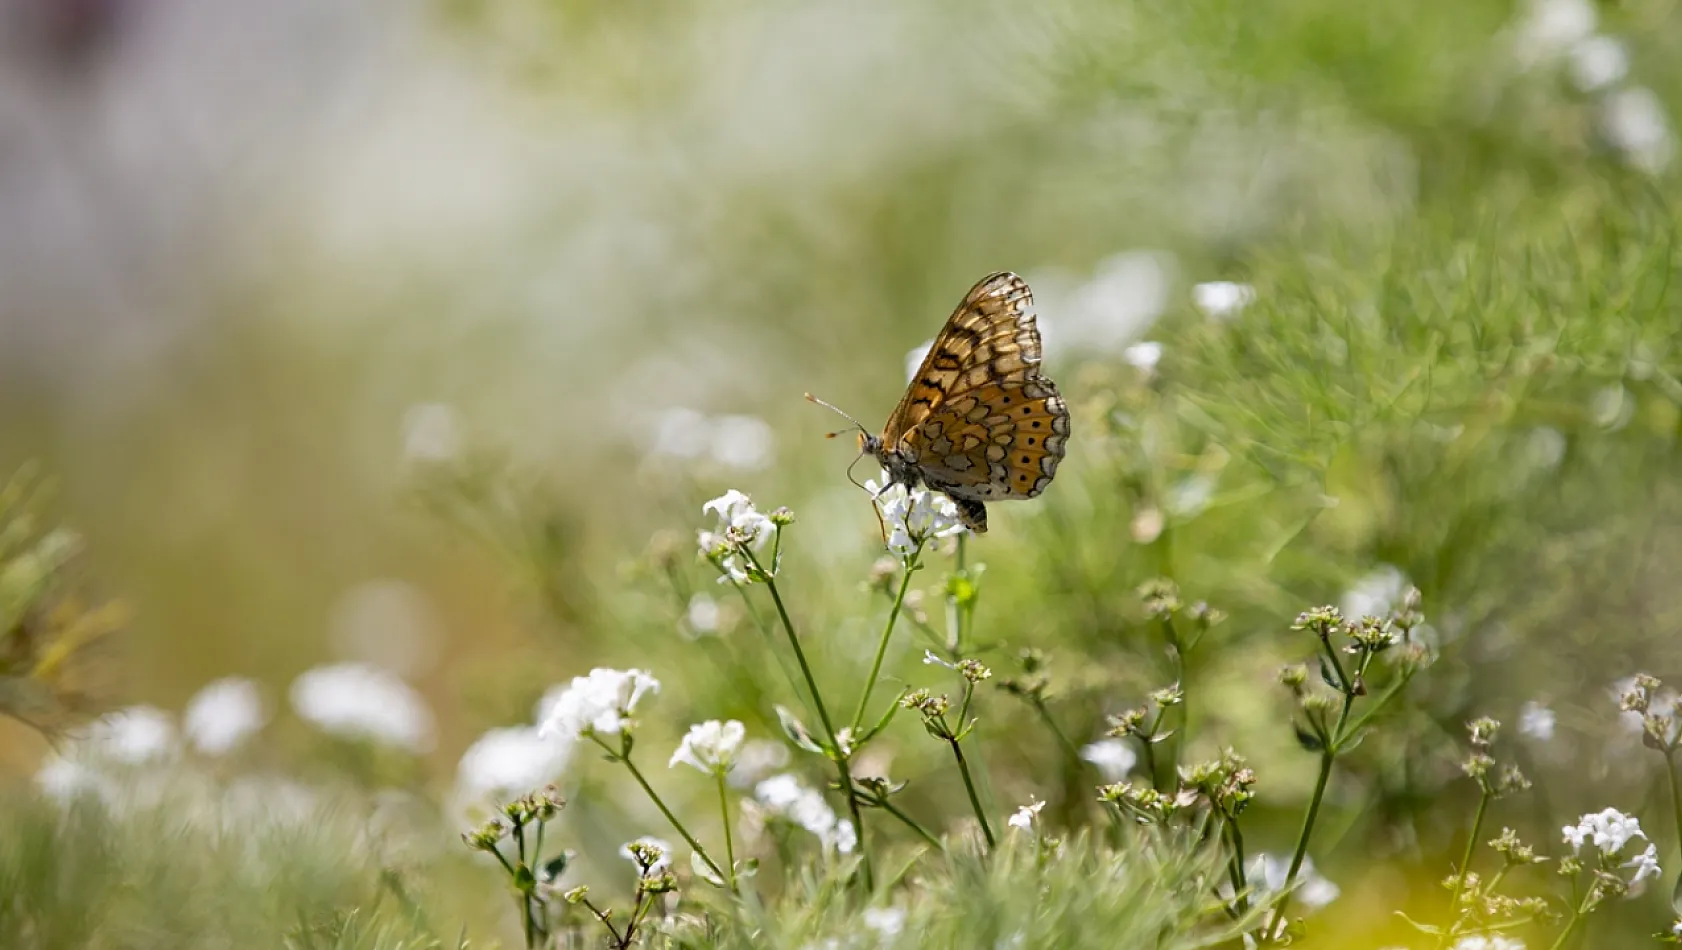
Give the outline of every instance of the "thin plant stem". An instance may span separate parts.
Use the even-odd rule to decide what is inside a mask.
[[[612,923],[610,918],[587,898],[582,898],[581,902],[607,929],[612,936],[614,947],[621,947],[626,945],[624,939],[618,930]]]
[[[1664,752],[1666,763],[1666,772],[1671,793],[1673,817],[1678,838],[1678,848],[1682,851],[1682,784],[1679,784],[1674,758],[1675,750],[1667,747]]]
[[[1562,950],[1568,939],[1575,931],[1582,919],[1581,911],[1574,907],[1572,917],[1556,939],[1550,946],[1550,950]]]
[[[861,729],[868,706],[868,702],[879,678],[886,651],[899,616],[902,610],[914,573],[918,568],[924,542],[920,542],[903,565],[903,576],[895,599],[885,622],[875,653],[872,665],[857,707],[851,726],[855,734]]]
[[[1231,871],[1235,887],[1234,893],[1241,913],[1247,913],[1249,909],[1245,863],[1245,849],[1243,835],[1236,819],[1228,819],[1226,825],[1233,850]]]
[[[724,770],[720,769],[715,772],[717,787],[720,798],[722,822],[729,873],[727,878],[731,891],[735,892],[737,888],[736,875],[736,862],[734,856],[729,804],[726,787]]]
[[[614,753],[625,765],[665,818],[710,869],[722,879],[729,878],[707,853],[703,846],[696,840],[669,809],[648,782],[643,774],[628,756]],[[598,738],[597,741],[611,752],[614,751]]]
[[[1301,868],[1336,755],[1334,744],[1328,743],[1322,751],[1318,776],[1285,880],[1283,891],[1263,933],[1263,942],[1272,943],[1280,923],[1285,917],[1291,894],[1290,888]]]
[[[1449,940],[1455,933],[1459,903],[1463,893],[1466,878],[1491,796],[1487,789],[1482,789],[1472,825],[1461,860],[1458,864],[1455,885],[1452,891],[1449,909],[1450,919],[1440,934],[1437,944],[1439,949],[1447,946]]]
[[[885,798],[874,803],[882,808],[909,828],[925,841],[938,850],[944,851],[944,844],[921,825]]]
[[[527,948],[536,947],[535,920],[531,890],[527,887],[521,885],[522,905],[522,925]],[[518,852],[520,866],[526,869],[529,875],[533,863],[528,858],[522,824],[517,819],[513,825],[513,835]],[[517,877],[516,884],[521,883]]]
[[[831,745],[840,780],[841,791],[845,797],[857,837],[861,871],[866,890],[873,889],[873,876],[866,841],[865,830],[850,774],[849,752],[841,748],[835,727],[824,704],[799,639],[773,576],[763,570],[750,550],[743,547],[743,552],[766,579],[766,583],[787,637],[812,697],[814,705]]]
[[[996,841],[976,792],[970,770],[962,750],[960,741],[954,738],[948,740],[957,762],[972,807],[981,827],[989,852],[996,847]]]

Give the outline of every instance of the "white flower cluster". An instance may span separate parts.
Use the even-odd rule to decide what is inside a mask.
[[[489,729],[463,753],[458,765],[457,790],[464,801],[476,803],[484,799],[502,799],[526,793],[558,779],[567,766],[572,750],[571,743],[556,736],[545,736],[533,725]]]
[[[669,769],[681,763],[689,765],[707,774],[722,775],[733,767],[744,742],[745,728],[741,722],[733,720],[726,722],[711,720],[691,726],[669,761]]]
[[[633,863],[639,870],[644,870],[644,861],[652,858],[646,869],[647,873],[656,874],[669,868],[674,850],[671,844],[665,840],[649,836],[643,836],[622,846],[619,851],[620,855]]]
[[[703,507],[703,513],[715,512],[719,520],[715,531],[698,531],[697,541],[701,555],[715,561],[723,572],[719,582],[741,584],[748,580],[747,562],[737,549],[743,545],[754,551],[760,550],[775,532],[775,526],[767,516],[757,511],[748,496],[732,488],[723,495],[708,502]]]
[[[1256,295],[1253,287],[1247,284],[1225,281],[1217,281],[1197,284],[1192,287],[1193,304],[1209,319],[1220,320],[1232,317],[1254,301]]]
[[[201,689],[189,702],[183,714],[183,729],[197,751],[208,756],[219,756],[232,751],[267,723],[268,715],[256,683],[248,679],[229,677],[216,680]]]
[[[416,753],[430,752],[434,739],[434,718],[424,700],[395,674],[368,664],[347,663],[314,668],[299,676],[291,686],[290,699],[299,716],[326,732],[348,738],[370,740],[404,748]]]
[[[864,484],[873,497],[888,533],[887,545],[890,552],[901,559],[907,558],[927,541],[953,536],[965,530],[958,518],[956,505],[942,493],[922,489],[910,490],[902,484],[889,484],[889,475],[883,471],[879,481],[867,480]]]
[[[1564,842],[1570,844],[1574,852],[1579,852],[1586,842],[1606,857],[1618,857],[1629,842],[1637,838],[1649,841],[1645,850],[1623,863],[1620,867],[1633,869],[1634,873],[1629,883],[1633,887],[1650,878],[1658,878],[1662,871],[1657,859],[1656,847],[1643,832],[1636,817],[1609,808],[1597,813],[1584,814],[1577,825],[1566,826],[1562,829]]]
[[[768,812],[798,825],[819,838],[826,851],[833,850],[843,853],[851,853],[857,845],[856,830],[850,821],[838,818],[819,792],[802,785],[796,776],[784,773],[765,780],[756,785],[755,796]]]
[[[586,676],[574,678],[569,685],[552,689],[541,702],[539,735],[545,738],[553,736],[568,739],[584,735],[610,735],[634,729],[636,722],[632,715],[644,694],[659,692],[660,684],[648,671],[598,668]]]
[[[768,467],[774,459],[775,437],[770,425],[755,416],[731,414],[712,416],[684,406],[662,410],[645,425],[645,447],[652,459],[671,458],[698,460],[705,457],[720,467],[739,470],[759,470]]]
[[[1451,950],[1525,950],[1525,945],[1522,940],[1496,935],[1471,935],[1459,938]]]
[[[1007,820],[1007,824],[1013,828],[1024,831],[1031,831],[1046,803],[1042,801],[1031,799],[1030,804],[1022,806]]]
[[[1089,744],[1082,748],[1080,757],[1094,766],[1100,774],[1105,782],[1119,782],[1137,765],[1138,754],[1125,740],[1118,738],[1105,738]]]
[[[1246,881],[1256,891],[1255,900],[1262,902],[1281,892],[1285,886],[1289,868],[1289,859],[1283,856],[1264,853],[1256,856],[1246,865]],[[1312,859],[1306,857],[1299,868],[1293,894],[1298,904],[1311,911],[1320,909],[1335,900],[1341,893],[1339,886],[1316,872]],[[1232,895],[1231,886],[1223,884],[1219,893],[1230,899]]]

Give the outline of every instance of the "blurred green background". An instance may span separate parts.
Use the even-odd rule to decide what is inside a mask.
[[[1418,584],[1444,654],[1397,725],[1343,776],[1314,854],[1345,892],[1326,912],[1373,940],[1400,940],[1387,911],[1435,901],[1475,796],[1455,772],[1463,720],[1542,702],[1560,717],[1555,740],[1524,747],[1540,789],[1501,818],[1552,845],[1558,824],[1609,804],[1639,812],[1666,794],[1637,744],[1622,745],[1610,683],[1639,670],[1676,670],[1682,309],[1675,303],[1675,113],[1682,104],[1682,14],[1672,0],[1374,4],[949,0],[907,2],[459,0],[431,5],[115,0],[10,0],[0,45],[0,472],[35,458],[59,481],[59,516],[85,533],[89,576],[134,608],[112,697],[177,709],[207,680],[253,676],[281,714],[294,676],[334,657],[379,660],[418,686],[439,719],[423,782],[447,786],[460,751],[486,728],[524,721],[544,688],[602,663],[645,665],[667,681],[668,732],[693,719],[735,715],[764,735],[777,681],[731,678],[698,663],[649,546],[676,545],[684,573],[701,502],[733,487],[797,511],[788,584],[839,690],[854,688],[881,610],[861,592],[877,526],[809,389],[875,424],[905,383],[905,360],[983,273],[1014,269],[1035,286],[1050,372],[1071,400],[1075,431],[1058,484],[1032,505],[1001,505],[970,553],[988,564],[980,619],[1001,670],[1021,645],[1051,651],[1064,725],[1083,742],[1162,677],[1134,589],[1161,574],[1232,615],[1192,660],[1199,745],[1239,747],[1261,770],[1260,847],[1288,847],[1312,771],[1293,744],[1274,670],[1311,650],[1285,628],[1305,606]],[[503,458],[503,547],[467,545],[414,503],[414,472],[432,458],[486,451]],[[1084,797],[1021,705],[988,697],[997,800]],[[894,770],[948,802],[957,787],[909,724],[892,744]],[[23,728],[0,732],[0,763],[26,778],[47,746]],[[1218,280],[1248,284],[1248,305],[1214,313],[1193,287]],[[1625,924],[1638,937],[1666,926],[1660,901]],[[905,639],[896,674],[916,684],[918,651]]]

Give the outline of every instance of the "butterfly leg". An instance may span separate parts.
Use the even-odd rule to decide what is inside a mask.
[[[968,529],[977,534],[987,533],[987,518],[985,506],[982,502],[947,495],[954,502],[961,523]]]

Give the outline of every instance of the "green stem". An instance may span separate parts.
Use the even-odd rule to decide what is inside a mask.
[[[715,772],[718,791],[720,798],[722,820],[729,874],[727,879],[732,892],[737,891],[736,870],[736,863],[733,850],[733,842],[730,821],[730,812],[725,779],[725,772],[722,768]]]
[[[973,810],[979,822],[989,851],[996,847],[996,841],[976,792],[970,770],[961,748],[960,740],[948,739],[956,759]]]
[[[861,729],[871,694],[878,680],[886,651],[906,597],[922,551],[920,542],[904,564],[902,580],[880,636],[869,675],[859,701],[851,727],[855,735]]]
[[[1317,779],[1279,899],[1264,931],[1260,943],[1273,943],[1280,924],[1286,913],[1291,894],[1291,888],[1302,865],[1324,795],[1335,758],[1335,744],[1328,744],[1322,751]]]
[[[878,800],[875,804],[903,823],[920,837],[938,850],[944,851],[943,843],[917,822],[885,798]]]
[[[1564,928],[1550,947],[1550,950],[1561,950],[1566,944],[1567,939],[1575,930],[1582,919],[1581,913],[1574,907],[1572,916],[1566,927]]]
[[[598,908],[587,898],[582,898],[581,902],[608,930],[613,939],[613,945],[617,947],[625,945],[624,940],[616,927],[612,924],[611,920],[602,910]]]
[[[841,748],[836,730],[821,697],[809,664],[774,578],[760,568],[786,634],[813,700],[814,705],[830,743],[840,780],[841,791],[845,798],[854,826],[861,861],[860,868],[866,890],[873,889],[873,876],[866,841],[865,830],[850,774],[850,752]],[[758,563],[750,551],[744,547],[742,552],[758,567]]]
[[[1678,838],[1679,851],[1682,851],[1682,785],[1679,785],[1674,758],[1675,749],[1668,748],[1664,752],[1667,766],[1666,771],[1670,787],[1673,811],[1673,817]]]
[[[1079,751],[1060,728],[1046,707],[1042,698],[1034,695],[1029,701],[1047,727],[1053,733],[1059,744],[1070,758],[1078,767],[1082,761]]]
[[[597,742],[606,748],[624,763],[635,779],[671,825],[711,870],[722,879],[729,880],[728,876],[707,853],[703,846],[697,841],[668,808],[651,786],[642,773],[628,756],[619,755],[598,738]]]
[[[1452,891],[1449,911],[1450,919],[1440,934],[1437,944],[1438,949],[1446,947],[1450,938],[1455,935],[1458,918],[1458,908],[1462,896],[1467,875],[1491,796],[1487,789],[1481,789],[1480,799],[1462,857],[1457,868],[1455,885]]]
[[[521,889],[522,901],[522,922],[527,949],[536,947],[535,923],[531,890],[522,885]],[[520,866],[529,870],[534,864],[528,860],[522,824],[516,820],[513,827],[513,835],[518,851]]]
[[[1247,913],[1249,909],[1249,898],[1246,892],[1248,887],[1245,866],[1245,849],[1243,836],[1236,819],[1227,819],[1227,829],[1233,846],[1232,871],[1235,887],[1234,893],[1241,913]]]

